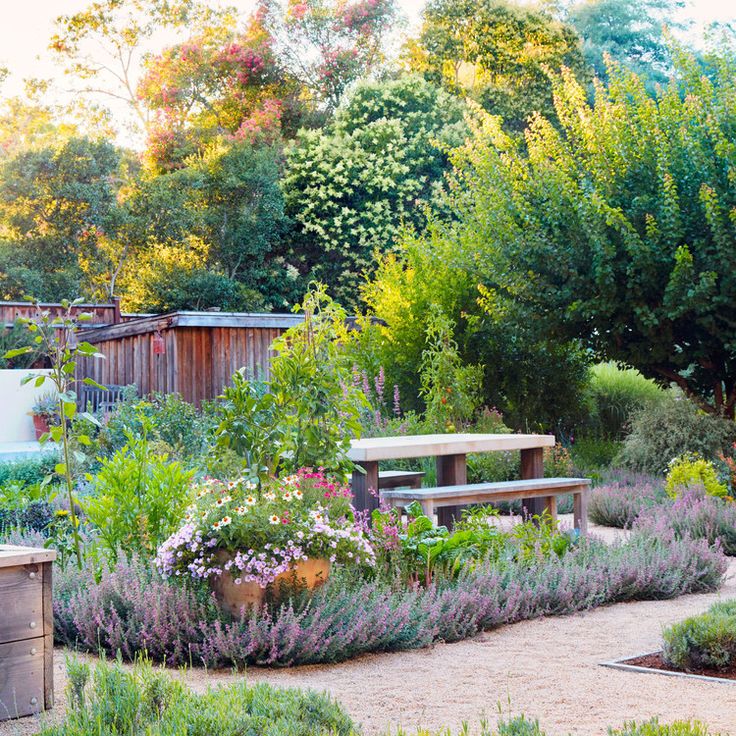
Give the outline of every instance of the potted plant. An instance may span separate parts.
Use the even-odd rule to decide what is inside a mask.
[[[224,609],[237,616],[244,607],[261,606],[269,586],[278,596],[281,582],[296,582],[310,590],[327,581],[332,563],[372,565],[376,562],[373,549],[352,511],[349,488],[320,471],[302,469],[295,474],[282,478],[255,479],[245,478],[229,482],[208,478],[195,487],[195,501],[190,505],[180,527],[158,550],[156,563],[163,576],[187,576],[197,580],[207,580]]]
[[[50,424],[58,414],[58,396],[53,392],[45,392],[38,397],[32,408],[31,413],[33,420],[36,437],[37,441],[45,434],[49,433]]]

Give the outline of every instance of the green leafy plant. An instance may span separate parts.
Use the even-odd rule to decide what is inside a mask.
[[[130,559],[135,553],[150,557],[176,525],[190,497],[190,486],[194,473],[177,461],[170,461],[168,455],[151,452],[147,432],[152,424],[144,416],[142,420],[142,437],[128,431],[126,445],[108,459],[102,459],[100,468],[96,475],[87,475],[95,492],[86,498],[84,508],[87,520],[94,528],[111,564],[115,563],[121,550]]]
[[[43,445],[50,440],[61,444],[63,458],[55,467],[55,472],[65,480],[70,511],[77,565],[82,567],[82,548],[79,533],[76,506],[73,463],[82,464],[87,458],[80,449],[73,449],[70,437],[70,424],[77,415],[77,395],[75,388],[80,381],[75,377],[79,360],[87,358],[104,358],[94,346],[86,342],[77,342],[76,337],[79,322],[91,321],[91,314],[77,312],[84,299],[77,299],[73,301],[64,300],[61,304],[63,312],[56,317],[36,303],[36,316],[19,320],[27,329],[33,340],[33,345],[14,349],[5,354],[5,359],[11,359],[37,351],[41,352],[51,364],[51,374],[29,374],[22,379],[21,384],[33,382],[37,388],[48,382],[52,384],[57,398],[57,422],[39,439]],[[75,437],[80,446],[90,445],[92,441],[88,435],[80,432]],[[96,426],[100,424],[92,415],[86,413],[79,415]],[[90,378],[83,378],[82,383],[105,389]]]
[[[698,669],[728,669],[736,665],[736,599],[716,603],[705,613],[698,616],[694,616],[665,629],[663,633],[663,657],[667,663],[679,669],[687,670]]]
[[[242,736],[247,733],[262,736],[314,736],[319,733],[337,736],[350,736],[355,733],[353,723],[341,707],[326,695],[292,689],[278,689],[264,683],[248,686],[244,679],[230,686],[212,689],[203,694],[195,694],[179,681],[156,669],[144,660],[138,661],[132,670],[124,668],[117,662],[110,663],[103,661],[92,668],[87,664],[70,659],[67,665],[69,676],[67,688],[69,705],[63,724],[41,727],[40,736],[96,736],[100,733],[160,736],[185,733],[191,736],[211,736],[214,732],[226,736]]]
[[[252,470],[267,476],[280,467],[289,472],[304,467],[324,467],[331,471],[343,473],[352,470],[353,465],[347,456],[351,439],[362,435],[361,414],[369,405],[361,390],[353,385],[351,366],[343,346],[349,339],[345,311],[327,295],[323,285],[314,285],[296,310],[304,312],[304,322],[288,330],[272,343],[273,356],[269,380],[261,383],[248,380],[243,371],[233,377],[233,386],[224,391],[222,417],[217,433],[219,445],[235,450]]]
[[[713,463],[693,453],[683,455],[671,461],[667,475],[665,489],[670,497],[675,498],[685,490],[703,486],[707,495],[723,498],[729,495],[729,490],[727,484],[722,482]]]
[[[426,405],[425,417],[430,424],[441,431],[454,432],[457,427],[470,420],[480,406],[480,390],[483,380],[483,367],[478,365],[464,365],[460,357],[457,344],[453,336],[454,324],[440,309],[435,308],[426,329],[427,346],[422,354],[420,372],[421,380],[420,393]]]
[[[34,416],[39,416],[44,417],[49,420],[51,420],[58,416],[58,398],[55,392],[46,392],[38,397],[34,403],[31,411]]]

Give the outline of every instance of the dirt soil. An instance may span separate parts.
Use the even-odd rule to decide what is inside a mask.
[[[661,652],[654,653],[621,661],[620,664],[636,666],[656,670],[662,670],[683,675],[695,675],[705,677],[712,677],[732,680],[736,681],[736,667],[732,667],[724,670],[708,669],[699,668],[684,670],[679,669],[669,664],[665,661]]]
[[[506,626],[459,643],[441,644],[425,650],[364,656],[338,665],[297,667],[288,669],[248,668],[247,679],[329,692],[343,704],[367,736],[375,736],[400,725],[407,729],[451,727],[458,730],[464,720],[475,728],[482,717],[494,724],[501,713],[509,716],[522,713],[538,718],[549,736],[604,736],[607,727],[658,716],[664,722],[680,719],[697,719],[709,724],[713,732],[736,736],[736,684],[700,681],[654,674],[621,671],[600,666],[599,662],[623,659],[659,649],[662,628],[690,615],[702,613],[717,600],[736,597],[736,561],[732,559],[726,583],[717,594],[690,595],[667,601],[622,603],[571,616],[547,618]],[[182,673],[172,670],[198,692],[243,676],[230,672],[197,669]],[[55,660],[57,704],[50,716],[54,721],[62,718],[64,705],[64,650],[57,650]],[[36,733],[39,719],[29,718],[0,725],[0,736],[23,736]],[[605,538],[618,536],[614,530],[598,530]]]

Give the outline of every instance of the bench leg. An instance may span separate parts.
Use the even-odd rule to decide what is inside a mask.
[[[421,504],[424,515],[433,521],[433,516],[435,512],[434,507],[434,502],[430,499],[422,500]],[[439,509],[438,512],[442,510],[443,509]]]
[[[436,460],[437,486],[463,485],[467,483],[466,454],[456,454],[454,455],[438,456]],[[460,519],[461,506],[448,506],[437,509],[438,525],[452,528],[456,518]]]
[[[524,480],[544,477],[543,447],[520,450],[520,478]],[[541,515],[544,512],[546,498],[528,498],[522,500],[522,506],[526,511],[529,516]]]
[[[573,497],[574,503],[574,527],[579,530],[581,536],[587,535],[587,519],[588,491],[575,493]]]

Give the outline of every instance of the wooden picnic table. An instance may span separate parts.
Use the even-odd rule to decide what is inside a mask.
[[[437,486],[463,485],[467,483],[466,455],[470,453],[520,451],[520,479],[540,478],[544,476],[543,453],[545,447],[553,447],[555,443],[554,435],[530,434],[486,434],[462,433],[457,434],[407,435],[402,436],[353,440],[349,457],[366,472],[356,470],[352,477],[352,487],[355,507],[360,510],[377,508],[379,503],[378,494],[379,490],[378,469],[380,461],[410,458],[436,457]],[[446,524],[458,511],[453,506],[437,510],[439,524]],[[531,513],[538,513],[539,500],[535,499],[524,504]]]

